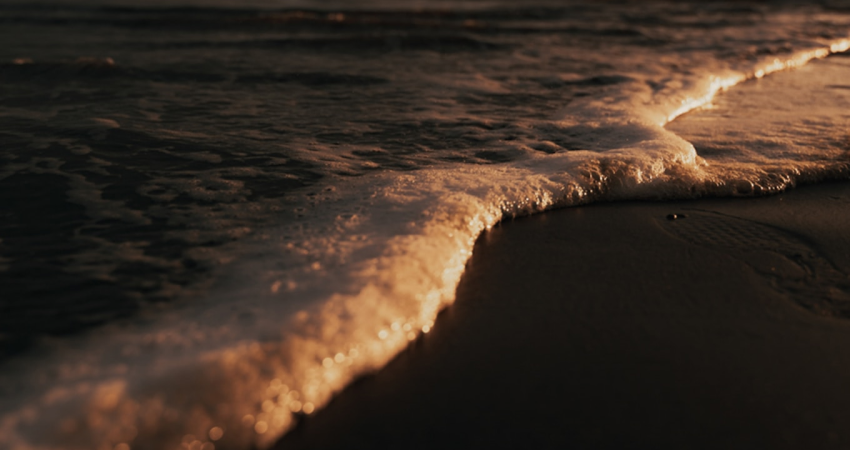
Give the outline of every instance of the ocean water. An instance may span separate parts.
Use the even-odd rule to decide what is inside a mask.
[[[301,417],[315,412],[357,375],[379,368],[410,341],[429,331],[438,311],[450,303],[476,238],[499,221],[548,209],[600,201],[768,195],[804,183],[850,178],[850,34],[850,2],[730,2],[424,1],[50,0],[42,2],[8,1],[0,5],[0,345],[0,449],[245,449],[269,446]]]

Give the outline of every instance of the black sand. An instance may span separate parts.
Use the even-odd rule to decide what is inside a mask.
[[[709,449],[850,448],[850,320],[842,302],[850,298],[850,183],[806,187],[771,198],[714,200],[668,203],[620,203],[568,209],[505,223],[480,238],[458,291],[458,301],[441,314],[435,327],[381,371],[349,387],[325,409],[309,417],[279,442],[280,449],[427,448],[701,448]],[[685,218],[669,220],[668,214],[686,214]]]

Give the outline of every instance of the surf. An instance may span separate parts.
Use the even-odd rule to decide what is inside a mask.
[[[502,221],[561,207],[628,199],[684,199],[708,196],[759,195],[781,191],[800,182],[847,176],[846,159],[841,152],[808,165],[805,160],[792,161],[765,176],[765,161],[736,159],[724,165],[675,132],[673,120],[708,106],[729,89],[848,50],[850,41],[844,38],[801,43],[794,50],[729,61],[705,58],[704,53],[683,51],[675,70],[660,59],[643,68],[634,56],[618,76],[603,76],[589,69],[518,81],[584,89],[553,115],[541,119],[531,107],[503,129],[491,119],[476,117],[476,128],[503,135],[475,154],[476,164],[452,164],[453,148],[413,170],[374,170],[361,159],[342,157],[330,143],[312,141],[290,155],[329,169],[320,180],[283,200],[279,226],[266,225],[240,235],[239,246],[222,253],[232,264],[205,294],[165,311],[144,312],[142,319],[108,324],[85,335],[57,341],[4,363],[2,379],[4,401],[0,409],[0,444],[13,449],[89,448],[154,449],[176,447],[234,449],[269,446],[303,416],[314,413],[359,375],[381,368],[398,352],[433,328],[438,312],[452,303],[476,238]],[[443,89],[472,89],[466,98],[474,111],[476,97],[500,100],[511,91],[491,73],[467,77],[423,77]],[[188,183],[186,189],[198,197],[222,200],[247,195],[243,187],[220,177],[206,185]],[[392,82],[391,77],[353,78],[324,77],[338,88],[353,80],[384,80],[367,85],[378,90]],[[589,61],[628,58],[628,47],[608,49],[614,54],[583,54]],[[362,158],[387,157],[386,149],[375,149],[364,139]],[[449,105],[424,114],[451,121],[457,117]],[[153,73],[122,68],[119,57],[104,69],[126,74]],[[149,189],[153,196],[170,195],[167,190]]]

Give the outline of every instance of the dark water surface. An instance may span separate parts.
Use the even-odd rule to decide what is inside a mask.
[[[678,115],[708,103],[718,90],[847,49],[850,4],[843,2],[447,2],[276,2],[68,1],[0,4],[0,368],[7,383],[0,411],[0,446],[59,448],[165,448],[186,435],[205,436],[212,427],[250,422],[242,432],[228,432],[218,449],[268,443],[289,427],[291,412],[319,406],[357,372],[381,365],[418,332],[429,329],[440,306],[450,303],[475,237],[503,217],[596,200],[762,194],[848,173],[844,63],[818,66],[812,79],[830,86],[830,113],[764,117],[719,137],[699,127],[677,131],[697,146],[661,128]],[[152,402],[177,385],[177,368],[200,385],[237,387],[229,391],[188,397],[154,414]],[[117,419],[92,419],[58,428],[61,419],[90,412],[105,391],[131,406]],[[244,378],[228,373],[211,382],[205,365],[232,357]],[[279,397],[279,408],[263,402],[279,395],[282,383],[302,398]],[[806,99],[772,97],[781,108]],[[750,129],[764,129],[762,137],[744,140]],[[59,431],[38,435],[41,427]]]

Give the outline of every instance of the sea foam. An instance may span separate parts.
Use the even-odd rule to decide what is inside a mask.
[[[587,95],[575,96],[553,117],[535,118],[532,110],[510,125],[519,138],[490,143],[481,157],[487,164],[431,164],[408,171],[378,171],[355,177],[328,177],[311,187],[311,194],[287,204],[286,223],[238,233],[239,245],[227,253],[226,275],[200,297],[172,308],[144,311],[139,319],[106,325],[83,336],[58,340],[3,364],[4,401],[0,409],[0,446],[13,449],[244,449],[254,445],[266,448],[303,416],[319,409],[357,376],[379,368],[411,342],[430,330],[439,311],[451,303],[476,239],[500,221],[549,209],[607,200],[692,198],[711,195],[748,195],[780,191],[799,181],[846,173],[846,153],[799,152],[772,167],[760,159],[713,162],[686,140],[665,128],[670,120],[711,103],[719,92],[850,48],[849,40],[814,38],[782,52],[731,60],[682,49],[676,58],[654,53],[629,56],[629,47],[606,48],[604,54],[584,53],[586,60],[608,62],[622,57],[629,69],[620,77],[599,78],[589,70],[584,75],[560,74],[538,82],[591,87]],[[471,89],[482,95],[505,96],[511,91],[490,75],[484,83],[464,76],[430,78],[445,89]],[[184,191],[228,202],[227,194],[247,197],[242,185],[225,183],[214,189],[184,180]],[[729,33],[778,34],[804,26],[799,20],[777,14],[766,25]],[[317,160],[338,171],[352,170],[353,163],[326,149]],[[435,117],[451,112],[452,104],[422,112]],[[111,126],[115,119],[98,118],[92,126]],[[175,183],[165,177],[155,183]]]

